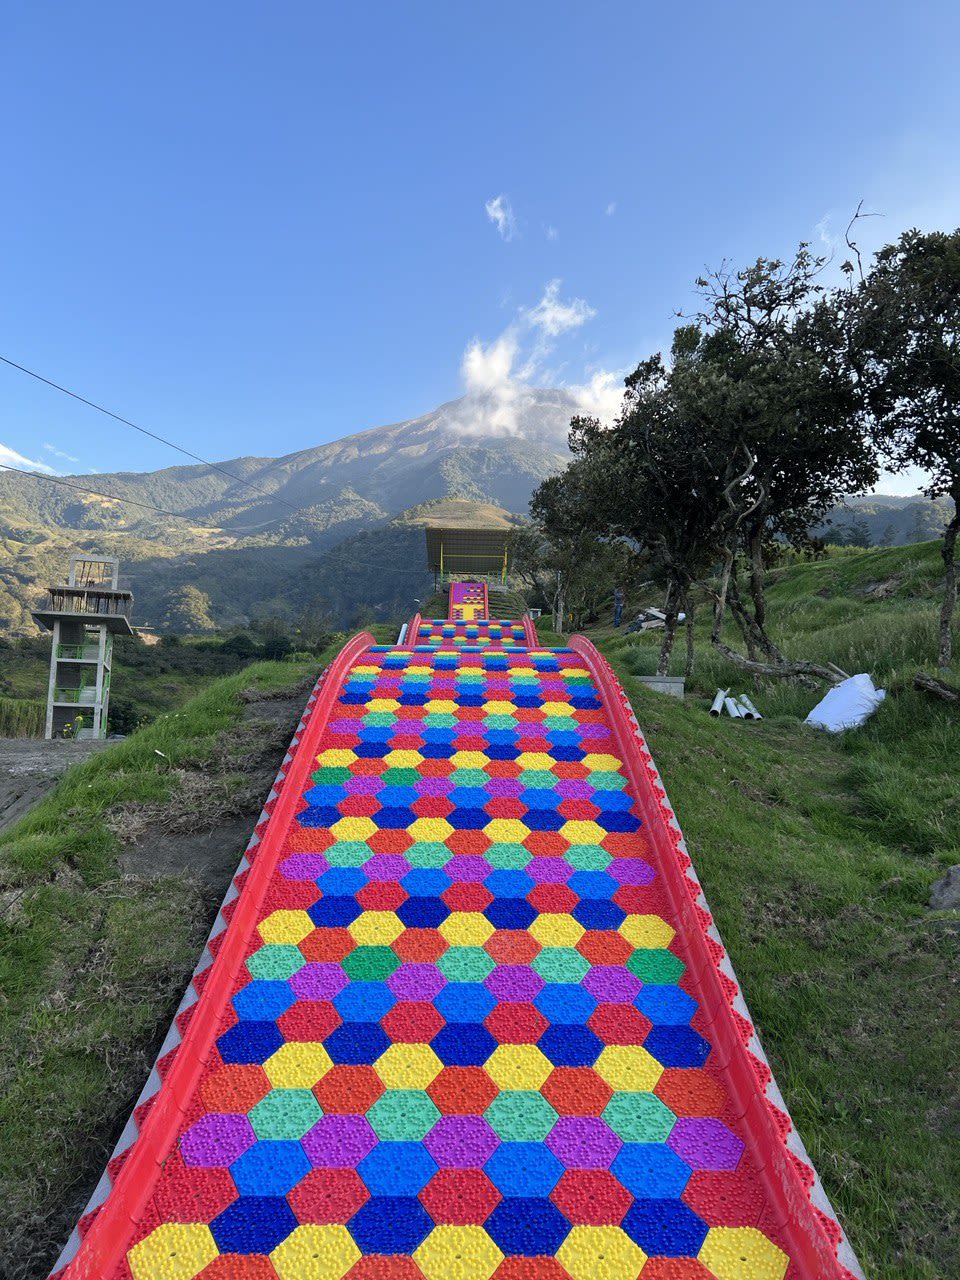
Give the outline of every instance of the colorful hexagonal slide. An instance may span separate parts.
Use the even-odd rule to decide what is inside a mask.
[[[642,738],[614,676],[594,647],[577,636],[566,649],[537,648],[532,624],[485,619],[487,594],[467,585],[452,597],[451,618],[413,626],[405,647],[352,639],[322,679],[160,1060],[108,1171],[58,1267],[63,1280],[522,1280],[848,1280],[861,1272],[784,1112]]]

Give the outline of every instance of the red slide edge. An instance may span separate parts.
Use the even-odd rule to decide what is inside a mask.
[[[180,1123],[212,1050],[222,1008],[230,994],[278,858],[283,838],[296,814],[305,783],[313,767],[313,751],[327,723],[347,669],[376,641],[370,633],[361,633],[349,640],[328,670],[316,704],[265,831],[231,921],[206,979],[203,994],[151,1110],[115,1181],[111,1193],[87,1231],[78,1250],[61,1274],[63,1280],[106,1280],[123,1259],[134,1228],[141,1217],[160,1174],[161,1163],[176,1138]]]
[[[682,867],[681,834],[664,792],[654,785],[655,768],[634,720],[631,706],[612,668],[596,647],[583,635],[573,635],[568,646],[583,659],[600,689],[625,771],[640,805],[646,836],[654,847],[675,916],[682,926],[700,995],[702,1011],[711,1025],[713,1053],[720,1055],[725,1082],[744,1121],[744,1138],[780,1212],[780,1223],[800,1280],[854,1280],[853,1274],[838,1260],[836,1246],[793,1163],[798,1159],[787,1149],[786,1138],[765,1095],[763,1072],[770,1070],[750,1054],[739,1034],[731,1002],[735,993],[727,995],[705,931],[712,919],[701,920]]]
[[[522,619],[525,635],[526,643],[528,648],[535,648],[539,647],[539,640],[534,622],[529,613],[525,613]]]

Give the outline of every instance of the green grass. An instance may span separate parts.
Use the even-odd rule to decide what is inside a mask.
[[[44,702],[0,696],[0,737],[41,737],[44,731],[45,719],[45,706]]]
[[[835,737],[808,729],[800,721],[820,694],[793,686],[747,681],[709,649],[705,618],[697,630],[697,668],[685,702],[648,692],[632,676],[653,671],[656,637],[630,638],[605,626],[591,633],[617,668],[650,744],[787,1104],[868,1275],[877,1280],[938,1280],[960,1274],[960,1155],[956,1110],[958,1063],[957,918],[927,911],[930,882],[960,859],[960,714],[910,688],[910,676],[933,659],[938,559],[930,545],[851,555],[784,570],[770,592],[772,632],[791,654],[834,661],[850,672],[869,670],[889,690],[887,699],[863,729]],[[709,701],[718,684],[748,691],[767,718],[754,724],[707,717]],[[872,600],[863,586],[900,575],[888,599]]]
[[[697,627],[697,672],[684,703],[646,691],[632,679],[656,657],[656,637],[629,638],[605,625],[590,632],[618,669],[656,758],[787,1104],[871,1280],[941,1280],[960,1274],[960,1154],[956,1119],[958,1030],[956,918],[927,911],[929,884],[946,866],[960,861],[960,715],[912,690],[908,680],[918,665],[930,667],[939,561],[925,544],[790,566],[778,574],[769,596],[773,631],[790,653],[835,661],[849,671],[870,670],[891,692],[864,729],[836,737],[808,730],[799,720],[819,697],[813,690],[743,680],[712,653],[703,617]],[[80,766],[0,844],[5,913],[0,938],[0,1181],[0,1254],[27,1259],[15,1276],[39,1275],[43,1243],[54,1239],[79,1185],[103,1159],[138,1090],[195,962],[206,928],[198,891],[183,879],[125,882],[117,877],[116,845],[103,816],[115,804],[162,799],[172,787],[166,756],[174,767],[209,761],[241,715],[235,694],[252,682],[275,688],[302,678],[302,667],[265,663],[216,684],[181,710]],[[748,690],[767,718],[756,724],[709,719],[706,708],[718,683]],[[897,578],[886,600],[865,595],[865,584]],[[395,638],[395,628],[375,628],[381,643]],[[542,644],[563,640],[540,626]]]
[[[260,663],[213,684],[185,706],[73,768],[36,807],[0,839],[0,1185],[5,1190],[0,1207],[0,1273],[13,1279],[45,1275],[72,1225],[81,1198],[93,1184],[142,1084],[183,992],[211,921],[211,906],[198,883],[187,877],[136,878],[120,876],[119,843],[106,821],[110,811],[134,804],[167,800],[176,806],[177,770],[219,766],[242,716],[241,690],[291,690],[319,671],[340,645],[310,663]],[[376,628],[384,641],[394,628]],[[243,768],[239,760],[227,762],[228,768]]]

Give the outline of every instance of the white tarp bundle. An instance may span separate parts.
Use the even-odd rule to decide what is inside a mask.
[[[885,689],[876,689],[869,674],[858,674],[846,679],[828,691],[821,701],[816,705],[806,718],[805,723],[834,732],[861,726],[885,698]]]

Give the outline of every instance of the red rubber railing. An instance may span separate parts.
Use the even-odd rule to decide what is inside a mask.
[[[420,611],[413,616],[410,622],[405,640],[405,647],[413,647],[418,643],[420,627],[422,619]]]
[[[710,1027],[711,1040],[725,1083],[743,1121],[743,1137],[777,1211],[798,1280],[846,1280],[850,1275],[837,1259],[835,1248],[817,1217],[817,1211],[792,1164],[792,1159],[738,1029],[678,858],[679,834],[672,831],[640,751],[626,696],[608,663],[586,636],[573,635],[568,646],[583,659],[601,693],[624,769],[640,807],[645,833],[655,853],[668,897],[686,947],[691,975],[697,985],[701,1010]]]
[[[315,748],[328,721],[347,671],[376,640],[367,632],[351,638],[331,664],[268,823],[235,910],[213,964],[193,1016],[158,1094],[101,1210],[91,1224],[76,1253],[62,1272],[62,1280],[108,1280],[125,1256],[134,1226],[141,1220],[159,1176],[162,1162],[174,1144],[184,1115],[196,1091],[203,1070],[213,1049],[222,1012],[229,1000],[281,850],[283,840],[296,814],[308,779],[314,767]]]
[[[533,620],[529,613],[525,613],[522,619],[525,635],[526,644],[528,648],[537,648],[539,644],[536,628]]]

